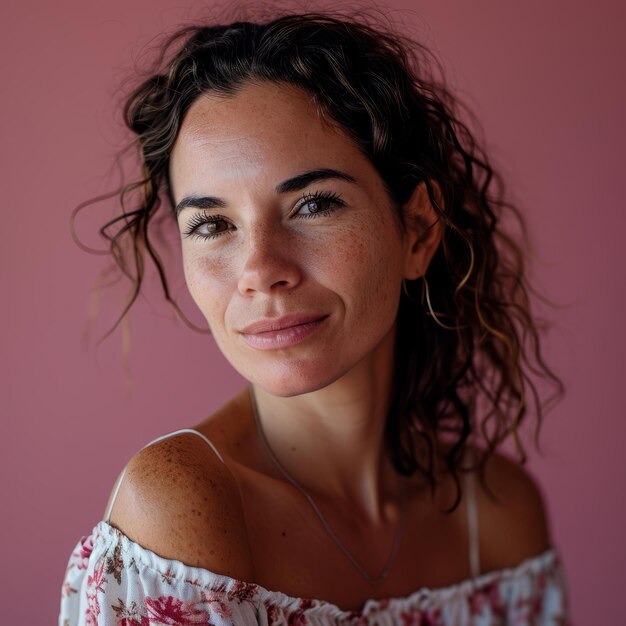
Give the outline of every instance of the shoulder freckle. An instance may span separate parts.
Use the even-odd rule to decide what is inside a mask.
[[[251,568],[245,521],[236,482],[228,469],[205,443],[194,435],[181,434],[154,444],[138,452],[130,461],[110,518],[111,523],[137,543],[161,556],[244,580],[250,580]]]

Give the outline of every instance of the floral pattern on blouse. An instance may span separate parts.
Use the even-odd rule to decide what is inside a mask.
[[[564,578],[557,552],[551,549],[512,568],[490,572],[445,588],[419,590],[404,598],[368,600],[360,611],[344,611],[326,601],[292,597],[173,560],[163,558],[135,543],[113,526],[101,520],[89,536],[81,538],[71,554],[63,582],[59,626],[195,626],[199,624],[218,626],[374,626],[531,626],[565,626],[569,625]]]

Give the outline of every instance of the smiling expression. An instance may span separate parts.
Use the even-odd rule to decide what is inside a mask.
[[[406,272],[407,244],[394,209],[378,173],[351,138],[319,115],[309,93],[294,87],[263,83],[245,85],[231,96],[204,94],[192,104],[184,119],[172,153],[170,178],[182,239],[183,261],[187,286],[225,357],[244,377],[275,395],[291,395],[317,390],[337,380],[359,365],[390,366],[378,362],[392,355],[401,282]]]

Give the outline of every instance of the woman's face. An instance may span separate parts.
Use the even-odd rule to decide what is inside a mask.
[[[187,285],[223,354],[245,378],[276,395],[288,396],[317,390],[335,381],[356,367],[389,366],[402,278],[405,274],[407,243],[378,172],[347,135],[319,117],[309,94],[293,87],[266,83],[243,86],[234,96],[203,95],[188,110],[172,153],[170,176],[178,217]]]

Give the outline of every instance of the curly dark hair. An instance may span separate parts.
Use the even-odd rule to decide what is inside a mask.
[[[149,237],[149,228],[165,196],[173,209],[168,170],[171,152],[187,109],[204,92],[231,94],[249,81],[270,81],[297,86],[311,94],[320,114],[340,125],[376,167],[395,206],[402,205],[422,181],[442,226],[443,239],[424,277],[406,283],[399,304],[395,388],[386,426],[386,447],[396,469],[405,476],[421,472],[435,488],[435,459],[443,440],[448,442],[444,459],[457,485],[456,507],[461,496],[459,472],[469,468],[461,460],[470,435],[475,435],[482,450],[472,467],[483,476],[485,461],[506,438],[514,437],[522,464],[526,456],[518,430],[528,410],[527,395],[533,395],[535,408],[535,444],[546,405],[563,395],[563,384],[545,363],[540,350],[540,327],[531,312],[522,245],[502,228],[503,219],[516,218],[525,245],[528,239],[520,211],[504,199],[504,186],[460,113],[469,113],[447,88],[439,62],[423,45],[386,27],[334,14],[288,14],[260,23],[242,21],[221,25],[185,27],[167,40],[153,73],[132,92],[125,105],[125,123],[135,135],[144,175],[119,191],[123,213],[100,229],[118,266],[133,281],[133,292],[120,320],[140,294],[146,256],[155,263],[166,299],[175,306],[161,261]],[[557,389],[545,402],[530,377],[531,372]],[[139,191],[141,199],[127,209],[126,195]]]

